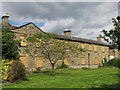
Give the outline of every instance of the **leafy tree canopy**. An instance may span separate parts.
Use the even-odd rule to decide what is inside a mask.
[[[10,29],[8,27],[6,28],[2,28],[2,58],[5,59],[13,60],[11,59],[15,60],[19,59],[18,49],[19,51],[18,47],[18,43],[19,44],[17,40],[15,40],[15,36],[14,33],[12,33]]]
[[[116,18],[112,18],[113,26],[113,28],[109,30],[105,30],[105,29],[100,32],[104,34],[100,36],[102,37],[102,38],[109,43],[111,49],[112,48],[119,48],[120,50],[120,16],[119,16],[115,19]]]

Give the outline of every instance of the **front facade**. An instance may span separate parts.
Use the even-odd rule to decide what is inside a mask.
[[[82,54],[76,54],[75,57],[72,57],[72,53],[70,58],[65,58],[64,63],[70,67],[75,68],[89,67],[93,68],[97,68],[99,63],[100,65],[102,60],[104,63],[104,58],[106,58],[108,62],[110,54],[109,53],[109,48],[106,44],[101,42],[101,38],[99,37],[98,36],[96,41],[87,39],[80,38],[74,37],[71,36],[71,31],[69,30],[65,30],[64,33],[64,35],[58,35],[58,40],[65,40],[66,42],[70,42],[72,44],[80,44],[78,45],[86,50],[86,52],[82,52]],[[31,71],[34,70],[39,67],[40,68],[44,69],[45,68],[51,68],[51,65],[48,60],[44,59],[40,56],[36,55],[33,57],[32,58],[29,54],[25,54],[24,52],[24,48],[25,48],[27,43],[25,39],[27,37],[36,33],[45,33],[43,34],[47,33],[43,31],[34,24],[31,22],[27,24],[20,26],[14,26],[9,24],[9,19],[8,21],[9,16],[5,15],[2,18],[2,24],[4,28],[6,25],[10,27],[11,30],[15,33],[16,37],[16,39],[20,40],[21,38],[21,45],[20,49],[21,49],[20,57],[21,61],[25,64],[27,70]],[[55,67],[56,67],[62,64],[62,60],[60,60],[56,63]]]

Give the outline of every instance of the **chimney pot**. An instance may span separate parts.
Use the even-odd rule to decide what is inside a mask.
[[[100,35],[97,37],[97,41],[100,42],[101,42],[101,36]]]
[[[64,30],[64,35],[70,37],[71,37],[71,30],[67,29]]]
[[[6,14],[5,13],[3,17],[2,15],[2,25],[5,26],[9,26],[9,19],[8,21],[9,16]]]

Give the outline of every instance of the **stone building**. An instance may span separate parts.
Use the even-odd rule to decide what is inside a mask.
[[[110,59],[117,58],[119,57],[119,54],[118,51],[119,53],[118,49],[110,49],[109,54],[110,52]]]
[[[86,49],[87,51],[82,54],[83,55],[78,55],[74,58],[67,58],[64,60],[66,65],[67,64],[69,67],[76,68],[87,67],[96,68],[101,61],[103,60],[104,63],[104,58],[106,58],[108,62],[109,58],[110,54],[109,55],[109,49],[108,45],[102,42],[101,43],[101,38],[99,37],[98,36],[96,42],[95,40],[91,40],[82,38],[74,37],[71,36],[71,31],[66,29],[64,32],[64,35],[62,35],[58,34],[58,40],[65,40],[66,42],[70,42],[74,44],[79,44],[81,47]],[[2,16],[2,26],[4,27],[9,26],[11,30],[15,33],[16,37],[16,39],[20,39],[22,40],[21,42],[21,46],[20,48],[22,52],[25,47],[26,45],[26,41],[25,38],[33,34],[38,33],[47,33],[43,31],[33,23],[31,22],[27,24],[20,26],[11,25],[9,22],[9,16],[5,14],[6,15]],[[20,53],[21,58],[20,56],[21,61],[25,64],[27,70],[34,70],[38,67],[45,68],[51,68],[51,66],[48,60],[43,59],[41,56],[30,57],[30,55],[22,53]],[[57,62],[55,67],[59,66],[60,64],[61,66],[62,61],[59,61]],[[112,52],[112,51],[110,52],[111,54]],[[116,53],[115,55],[117,55]]]

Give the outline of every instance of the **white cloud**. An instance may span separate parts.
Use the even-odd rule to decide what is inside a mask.
[[[3,13],[2,12],[2,1],[0,0],[0,13]],[[1,17],[1,14],[0,15]]]
[[[68,27],[74,23],[75,23],[75,20],[72,18],[65,18],[67,19],[62,19],[51,21],[46,21],[44,26],[40,28],[45,31],[53,32],[54,30],[60,32],[57,30],[60,30],[61,26],[63,28],[67,28]],[[63,31],[63,30],[62,29],[62,31]]]
[[[99,5],[98,5],[96,9],[100,11],[98,12],[105,13],[111,12],[111,10],[117,10],[113,7],[115,7],[115,3],[103,3]],[[116,4],[116,7],[118,7],[118,4]]]
[[[14,0],[5,0],[2,2],[119,2],[119,0],[16,0],[18,1]]]

